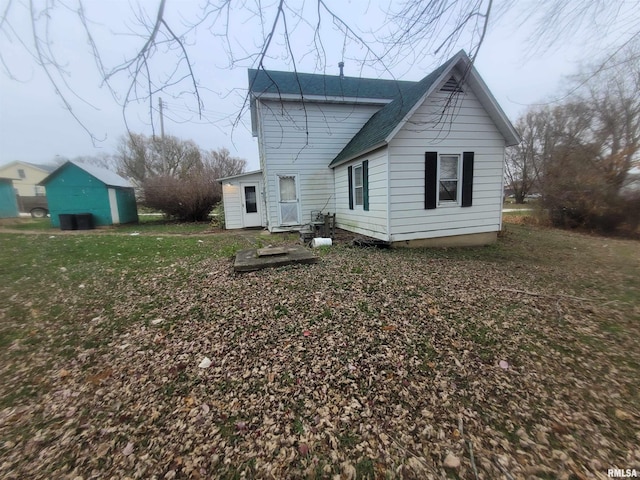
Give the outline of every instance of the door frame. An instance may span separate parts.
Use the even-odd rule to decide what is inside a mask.
[[[239,182],[240,189],[240,193],[242,222],[243,228],[256,227],[263,226],[263,220],[261,204],[261,197],[260,182]],[[257,212],[249,214],[246,211],[246,205],[245,192],[244,188],[247,186],[254,186],[256,195],[256,204]],[[247,223],[252,223],[246,221],[247,215],[258,215],[258,219],[259,219],[257,224],[253,223],[251,225],[247,225]]]
[[[300,176],[298,173],[290,172],[279,172],[275,174],[276,195],[277,211],[279,224],[278,225],[282,227],[296,226],[302,224],[301,219],[301,209],[300,186]],[[295,181],[296,193],[297,220],[297,223],[283,223],[281,211],[281,207],[280,192],[280,187],[279,177],[294,177]],[[290,204],[294,202],[286,202]]]

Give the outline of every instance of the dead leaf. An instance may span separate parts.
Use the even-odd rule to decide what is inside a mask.
[[[93,384],[93,385],[97,385],[101,383],[112,375],[113,371],[111,368],[108,368],[95,375],[89,375],[87,378],[87,382]]]
[[[128,456],[132,454],[134,450],[134,445],[132,442],[128,442],[124,449],[122,451],[123,455]]]
[[[448,453],[443,462],[443,466],[446,468],[454,469],[458,469],[460,467],[461,463],[460,459],[456,456],[451,453]]]

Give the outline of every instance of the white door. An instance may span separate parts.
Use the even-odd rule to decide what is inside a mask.
[[[243,225],[245,227],[258,227],[262,225],[261,217],[260,204],[258,197],[259,193],[259,183],[240,183],[242,199]]]
[[[119,213],[117,202],[117,198],[115,189],[109,187],[108,191],[108,195],[112,222],[115,226],[116,225],[120,224]]]
[[[278,190],[279,196],[279,206],[280,226],[296,225],[300,224],[298,185],[297,175],[277,175]]]

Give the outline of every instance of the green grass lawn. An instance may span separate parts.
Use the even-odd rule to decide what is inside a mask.
[[[218,230],[212,226],[211,222],[190,222],[184,223],[165,219],[161,216],[155,215],[141,215],[139,224],[129,224],[104,227],[100,227],[94,232],[101,233],[118,233],[125,234],[136,233],[174,235],[188,235],[198,233],[206,233]],[[58,228],[52,227],[50,218],[37,219],[27,218],[16,218],[14,219],[4,219],[0,224],[0,231],[5,230],[38,231],[37,232],[56,234],[57,232],[64,233]]]
[[[238,249],[296,242],[297,236],[198,231],[197,227],[155,223],[68,234],[46,229],[42,221],[29,220],[0,228],[0,478],[152,478],[333,478],[475,478],[502,478],[504,469],[514,478],[555,478],[560,470],[579,477],[606,473],[611,466],[625,468],[637,460],[640,431],[640,249],[637,242],[510,224],[494,246],[460,249],[374,250],[338,245],[322,251],[319,263],[234,275],[230,259]],[[462,461],[459,468],[445,469],[442,463],[449,453]],[[205,355],[213,361],[208,370],[197,367]],[[469,444],[473,445],[475,466],[470,461]]]

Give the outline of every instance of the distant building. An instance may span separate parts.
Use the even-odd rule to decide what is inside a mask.
[[[46,196],[45,188],[39,184],[45,177],[55,170],[56,166],[41,164],[37,164],[20,161],[15,161],[0,167],[0,177],[9,178],[13,180],[13,185],[16,194],[23,197],[36,196]]]
[[[10,218],[19,216],[17,202],[12,181],[12,179],[0,177],[0,218]]]

